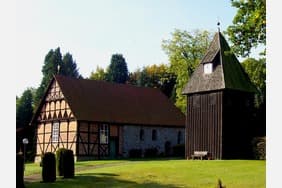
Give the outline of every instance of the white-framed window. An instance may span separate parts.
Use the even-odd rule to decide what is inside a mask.
[[[52,142],[58,142],[59,140],[59,122],[54,122],[52,128]]]
[[[211,63],[207,63],[205,64],[204,65],[204,72],[205,74],[209,74],[212,73],[213,69],[213,64]]]
[[[102,124],[100,128],[100,143],[103,144],[108,144],[108,140],[109,126],[106,124]]]

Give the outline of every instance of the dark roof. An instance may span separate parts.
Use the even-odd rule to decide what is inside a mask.
[[[63,76],[55,76],[54,78],[58,83],[74,115],[77,120],[83,120],[101,122],[129,124],[154,125],[177,126],[185,126],[185,115],[177,108],[174,105],[160,90],[152,88],[147,88],[124,84],[117,84],[103,81],[99,81],[84,79],[76,79]]]
[[[230,48],[227,42],[221,33],[217,32],[214,37],[206,53],[201,62],[195,70],[191,76],[183,91],[183,94],[189,94],[208,91],[226,89],[230,89],[243,91],[248,92],[255,92],[256,90],[250,81],[248,76],[243,69],[241,65],[235,55],[231,53]],[[204,74],[204,67],[203,69],[205,63],[213,63],[213,72],[210,74]]]

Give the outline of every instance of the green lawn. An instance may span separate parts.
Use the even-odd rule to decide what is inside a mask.
[[[125,161],[122,160],[98,160],[94,161],[80,161],[75,163],[75,166],[76,170],[79,170],[85,167],[85,168],[89,167],[102,165],[107,164],[121,163]],[[41,173],[42,168],[41,168],[39,163],[27,163],[25,167],[25,173],[24,171],[25,176],[27,176],[35,174]]]
[[[262,187],[266,187],[266,177],[265,173],[266,165],[265,161],[245,160],[213,160],[215,161],[167,160],[129,161],[124,160],[120,161],[110,161],[105,161],[78,162],[75,166],[86,166],[97,165],[97,162],[101,164],[110,164],[94,169],[87,169],[76,172],[76,175],[74,179],[67,179],[57,178],[56,183],[39,183],[41,182],[26,183],[26,187],[40,187],[47,188],[58,187],[62,188],[103,187],[158,187],[156,188],[169,187],[173,188],[180,187],[186,187],[215,188],[219,177],[227,188],[247,188],[254,187],[258,188]],[[27,164],[26,170],[27,172],[29,167]],[[111,166],[111,162],[116,163]]]

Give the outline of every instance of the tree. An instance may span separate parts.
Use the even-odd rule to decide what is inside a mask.
[[[249,58],[242,62],[242,66],[243,66],[251,81],[256,87],[257,89],[257,93],[255,93],[255,101],[254,116],[254,120],[255,130],[253,130],[254,137],[255,136],[265,136],[266,134],[266,59],[264,58],[258,60],[251,58]]]
[[[26,89],[20,98],[17,97],[16,100],[16,127],[18,128],[22,128],[28,126],[30,122],[33,115],[33,111],[32,102],[33,104],[32,90],[30,89]]]
[[[163,50],[165,51],[169,58],[170,64],[170,72],[174,73],[177,76],[176,81],[175,90],[176,88],[176,101],[175,105],[180,108],[182,112],[186,112],[186,96],[182,95],[182,91],[185,85],[188,81],[195,68],[199,63],[210,43],[212,38],[212,34],[207,31],[201,31],[197,30],[193,32],[182,31],[177,29],[172,33],[172,39],[163,40],[162,45]]]
[[[97,65],[95,73],[93,70],[91,73],[89,79],[94,80],[102,80],[106,81],[106,73],[104,69],[98,66]]]
[[[62,55],[60,51],[60,50],[59,46],[56,50],[51,49],[46,55],[44,60],[44,64],[42,68],[43,77],[40,85],[36,92],[34,100],[34,104],[36,108],[37,107],[42,97],[50,82],[54,75],[58,74],[76,78],[80,78],[81,76],[78,71],[76,63],[73,59],[71,54],[70,53],[66,53],[62,60]]]
[[[49,51],[45,57],[44,64],[42,68],[43,77],[41,81],[41,83],[38,89],[37,89],[34,101],[36,107],[37,107],[44,93],[47,88],[49,83],[54,75],[58,73],[58,66],[63,67],[62,64],[62,57],[59,46],[55,51],[52,49]]]
[[[63,56],[62,62],[59,73],[61,75],[67,76],[75,78],[80,78],[81,76],[78,71],[76,63],[73,59],[71,54],[69,52],[67,53]]]
[[[233,19],[233,24],[227,28],[227,34],[229,35],[230,39],[233,44],[232,48],[235,53],[243,57],[249,56],[252,48],[256,47],[260,44],[266,46],[266,0],[231,0],[232,7],[238,8],[237,13]],[[265,54],[265,52],[262,53]]]
[[[107,75],[107,80],[111,82],[122,83],[126,83],[126,82],[128,79],[128,71],[127,64],[122,54],[113,54],[111,58],[111,62],[108,68]]]
[[[26,149],[26,158],[33,161],[34,154],[34,143],[35,129],[29,125],[33,116],[33,97],[34,89],[32,88],[27,88],[23,93],[21,97],[16,97],[16,128],[23,128],[20,134],[17,133],[17,135],[16,139],[17,147],[21,147],[19,146],[22,142],[22,138],[28,138],[29,142],[29,143]]]
[[[249,77],[251,81],[256,87],[258,92],[256,93],[255,100],[255,106],[258,107],[265,102],[266,96],[266,64],[265,60],[267,60],[264,58],[257,60],[253,58],[248,58],[242,62],[242,65]]]
[[[173,100],[174,87],[176,79],[176,75],[170,72],[169,73],[169,68],[167,65],[161,64],[159,65],[154,65],[143,67],[143,69],[142,70],[138,69],[134,72],[129,74],[129,79],[128,83],[134,85],[147,87],[156,88],[160,89],[165,95]]]

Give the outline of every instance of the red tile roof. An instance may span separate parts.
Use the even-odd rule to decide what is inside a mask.
[[[97,81],[85,79],[77,79],[56,75],[54,78],[58,83],[73,113],[77,120],[81,120],[112,123],[123,124],[156,125],[169,126],[185,126],[185,115],[177,108],[174,105],[159,89],[141,87],[125,84],[118,84],[101,81]]]

